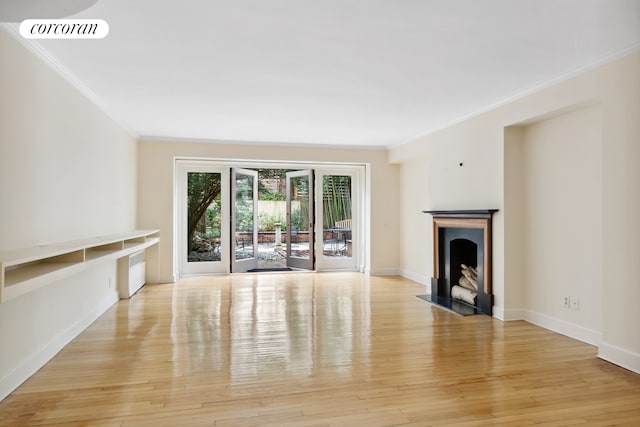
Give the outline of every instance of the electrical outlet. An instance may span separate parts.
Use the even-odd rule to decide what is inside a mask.
[[[570,301],[571,303],[571,309],[578,311],[579,310],[580,302],[579,298],[577,297],[571,297]]]
[[[563,299],[563,307],[566,308],[570,308],[571,306],[571,300],[570,296],[564,296]]]
[[[113,278],[109,277],[108,282],[108,288],[111,289],[112,285],[112,279]]]

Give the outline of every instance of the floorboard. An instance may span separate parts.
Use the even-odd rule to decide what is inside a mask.
[[[425,287],[400,277],[370,277],[356,273],[286,273],[184,278],[175,285],[146,286],[129,300],[121,300],[67,346],[45,366],[0,403],[0,426],[305,426],[309,427],[458,425],[463,426],[640,425],[640,376],[596,358],[596,348],[522,321],[502,322],[484,315],[462,317],[440,309],[416,297]]]

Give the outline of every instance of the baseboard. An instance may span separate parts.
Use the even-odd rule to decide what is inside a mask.
[[[602,341],[598,349],[598,357],[604,360],[634,372],[640,374],[640,354],[630,351]]]
[[[523,320],[536,325],[550,330],[580,341],[596,346],[600,345],[602,341],[602,333],[592,329],[586,328],[576,324],[567,321],[543,314],[529,310],[524,310]]]
[[[426,286],[429,288],[427,293],[431,294],[430,293],[430,285],[431,281],[430,280],[431,278],[408,270],[402,269],[401,269],[399,273],[401,276]]]
[[[59,351],[90,325],[108,309],[119,300],[117,292],[113,292],[96,306],[95,309],[79,320],[73,325],[55,337],[41,350],[24,361],[11,372],[0,380],[0,401],[7,396],[55,356]]]
[[[171,275],[158,277],[157,283],[151,283],[154,284],[165,284],[176,283],[180,278],[180,276],[176,274],[177,275]]]
[[[503,307],[497,306],[493,306],[493,317],[498,319],[502,321],[512,321],[521,320],[525,319],[525,312],[526,310],[518,308],[516,309],[506,309]]]

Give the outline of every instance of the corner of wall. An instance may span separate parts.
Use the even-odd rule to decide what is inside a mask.
[[[640,374],[640,354],[627,350],[605,342],[602,342],[598,349],[598,358],[622,367],[636,373]]]
[[[525,320],[525,314],[526,310],[522,308],[506,308],[499,306],[493,306],[493,317],[498,319],[502,321],[510,321]]]

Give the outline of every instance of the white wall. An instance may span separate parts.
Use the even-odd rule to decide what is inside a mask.
[[[566,333],[596,345],[600,343],[602,331],[602,149],[602,110],[597,105],[562,114],[523,127],[521,144],[522,148],[521,190],[519,196],[522,208],[520,226],[523,231],[521,261],[523,278],[522,285],[524,307],[532,320],[540,324],[563,322],[570,328]],[[564,297],[569,297],[570,308],[564,307]]]
[[[464,121],[391,150],[390,160],[400,165],[401,270],[407,277],[428,278],[432,276],[431,217],[418,212],[423,209],[460,209],[497,208],[501,210],[494,216],[493,251],[493,288],[495,297],[494,316],[505,319],[527,318],[580,339],[601,339],[599,353],[601,357],[640,372],[640,335],[632,325],[640,325],[640,314],[636,302],[640,297],[640,281],[634,273],[640,252],[640,153],[640,52],[634,53],[540,90]],[[558,301],[551,302],[553,309],[538,301],[540,296],[525,289],[532,279],[525,276],[527,250],[539,254],[538,249],[525,246],[527,228],[538,224],[526,223],[527,208],[517,196],[520,187],[538,190],[554,184],[541,173],[546,166],[539,163],[527,163],[527,155],[539,156],[537,162],[547,162],[554,147],[547,147],[538,154],[532,144],[517,145],[514,141],[546,139],[549,131],[553,140],[562,139],[568,129],[572,131],[570,145],[589,139],[586,156],[565,163],[567,173],[579,177],[602,196],[587,200],[590,209],[599,204],[584,220],[582,226],[596,222],[593,239],[587,243],[598,246],[600,236],[602,247],[581,255],[595,264],[588,267],[589,280],[584,303],[577,314],[557,310]],[[586,281],[574,257],[552,284],[544,284],[544,290],[556,287],[552,296],[584,292],[565,278],[576,277]],[[561,198],[555,201],[544,199],[550,206],[554,224],[567,201]],[[556,246],[549,248],[549,260],[561,260],[567,257],[564,248]],[[573,191],[578,182],[563,182],[562,191]],[[522,175],[521,170],[534,164],[537,169]],[[556,170],[553,175],[556,179],[565,172]],[[592,120],[585,129],[574,129]],[[584,193],[579,201],[585,206]],[[592,279],[600,271],[601,279]]]
[[[503,246],[510,249],[503,253],[503,264],[504,268],[503,279],[504,283],[509,283],[508,287],[504,290],[504,304],[503,317],[509,319],[524,317],[523,311],[526,306],[524,288],[525,277],[524,230],[522,223],[525,213],[523,198],[524,187],[523,180],[524,160],[523,126],[511,126],[504,129],[504,184],[503,194],[504,242]]]
[[[603,114],[603,147],[602,158],[603,186],[603,250],[602,270],[603,278],[603,341],[599,348],[599,356],[640,373],[640,332],[636,325],[640,325],[640,310],[637,303],[640,299],[640,277],[637,273],[637,267],[640,256],[640,62],[640,54],[636,53],[602,69],[603,76],[598,81],[598,88],[602,98]]]
[[[307,162],[366,163],[370,164],[371,178],[371,187],[365,190],[370,193],[371,203],[371,273],[376,274],[398,273],[399,260],[397,235],[398,213],[397,193],[398,185],[397,166],[387,163],[387,151],[284,146],[250,145],[230,142],[208,143],[199,143],[163,141],[140,141],[138,155],[139,180],[138,195],[138,222],[141,228],[159,228],[162,241],[160,247],[160,273],[157,282],[168,282],[173,280],[173,214],[174,158],[179,157],[291,162],[300,161]]]
[[[0,211],[0,248],[14,248],[55,241],[88,237],[102,233],[116,233],[133,227],[135,216],[136,151],[134,139],[43,62],[6,33],[4,29],[0,29],[0,57],[3,64],[0,70],[0,175],[0,193],[3,199]]]
[[[48,65],[0,28],[0,223],[0,251],[131,230],[135,227],[136,165],[136,150],[135,141]],[[118,299],[115,290],[115,262],[111,262],[34,292],[0,304],[0,399],[35,371],[65,344]]]
[[[429,291],[429,278],[433,276],[432,217],[422,210],[471,209],[497,208],[501,210],[494,217],[494,231],[493,236],[494,254],[502,252],[501,227],[502,219],[502,180],[500,163],[502,156],[501,150],[502,130],[484,125],[483,120],[474,119],[411,143],[396,148],[391,151],[391,160],[400,163],[401,218],[400,222],[401,262],[402,274],[427,285]],[[503,286],[500,278],[501,270],[494,262],[493,288]],[[502,307],[503,292],[497,290],[495,305]]]

